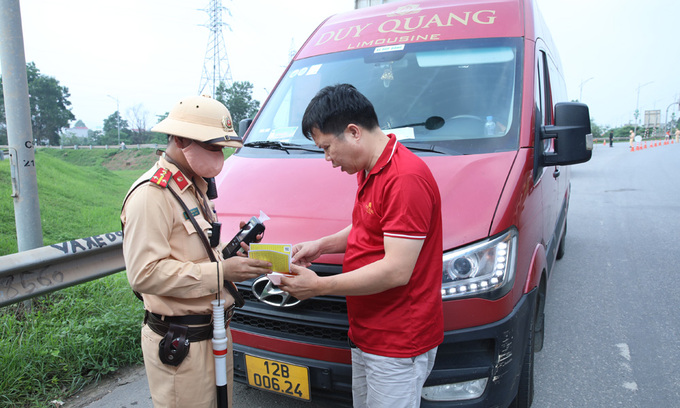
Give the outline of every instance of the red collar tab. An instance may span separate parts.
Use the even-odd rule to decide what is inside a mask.
[[[188,185],[189,183],[185,175],[183,175],[181,171],[178,171],[172,176],[177,185],[180,189],[180,190],[184,190]]]
[[[156,172],[151,178],[150,181],[155,184],[163,188],[167,187],[167,185],[172,175],[172,173],[168,170],[163,168],[159,168]]]

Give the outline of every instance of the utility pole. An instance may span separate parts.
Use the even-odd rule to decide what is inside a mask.
[[[580,87],[580,91],[579,102],[582,102],[582,91],[584,84],[593,79],[595,78],[593,77],[591,77],[581,82]]]
[[[210,35],[204,60],[204,67],[198,91],[199,95],[205,94],[206,87],[209,87],[210,96],[216,98],[216,90],[221,82],[225,82],[227,87],[231,87],[233,83],[225,44],[222,32],[222,26],[231,27],[223,21],[222,17],[225,10],[231,18],[231,12],[226,8],[222,6],[221,0],[210,0],[207,8],[203,10],[207,12],[209,16],[209,22],[206,26],[210,31]]]
[[[38,194],[34,144],[31,125],[31,118],[21,17],[19,0],[0,0],[0,59],[2,63],[3,92],[4,96],[11,172],[12,196],[14,200],[14,208],[18,250],[20,252],[44,246],[43,241]]]
[[[665,117],[665,130],[670,131],[671,129],[670,125],[669,127],[668,116],[668,111],[672,105],[679,105],[680,108],[680,102],[674,102],[667,106]]]
[[[634,132],[637,136],[638,119],[639,115],[639,102],[640,88],[649,84],[653,83],[653,81],[651,81],[637,87],[637,96],[636,109],[634,114],[635,118],[635,123]]]

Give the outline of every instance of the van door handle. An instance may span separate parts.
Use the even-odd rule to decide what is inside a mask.
[[[553,177],[556,179],[560,176],[560,172],[559,168],[555,167],[555,169],[553,173]]]

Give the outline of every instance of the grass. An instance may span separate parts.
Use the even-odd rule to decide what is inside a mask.
[[[152,149],[128,150],[123,152],[111,149],[77,150],[38,149],[35,156],[38,187],[40,213],[44,245],[120,230],[119,216],[123,198],[130,186],[156,159]],[[14,204],[11,195],[9,160],[0,161],[0,210],[5,215],[0,222],[0,256],[18,252],[14,214]],[[131,155],[138,155],[132,170],[126,164]],[[122,171],[111,170],[105,166],[115,168],[116,164],[126,169]]]
[[[0,407],[14,408],[35,407],[54,407],[53,400],[63,400],[86,385],[123,366],[142,363],[139,336],[143,307],[130,291],[125,272],[113,275],[34,299],[30,310],[20,303],[0,309]],[[44,245],[120,230],[119,214],[122,201],[129,187],[157,159],[152,149],[131,150],[77,150],[37,149],[35,156],[39,195],[39,203]],[[0,211],[5,215],[0,220],[0,256],[17,252],[16,231],[8,160],[0,161]]]
[[[63,400],[88,384],[124,366],[141,363],[142,359],[139,343],[140,329],[143,307],[130,291],[125,274],[119,273],[101,279],[34,299],[31,310],[27,311],[20,305],[3,308],[0,317],[0,364],[3,368],[0,374],[0,407],[54,407],[53,401]]]

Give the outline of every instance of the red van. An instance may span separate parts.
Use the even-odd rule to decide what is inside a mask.
[[[324,86],[349,82],[373,102],[383,131],[396,134],[400,142],[424,159],[433,172],[442,195],[444,260],[441,289],[444,306],[445,340],[438,350],[436,364],[422,391],[422,407],[482,407],[531,406],[533,394],[534,352],[542,349],[546,287],[555,261],[564,255],[570,187],[568,166],[591,158],[592,142],[588,106],[568,101],[560,61],[534,0],[424,0],[386,4],[335,15],[323,22],[301,48],[254,119],[241,122],[240,128],[247,131],[245,145],[227,160],[217,182],[219,195],[216,205],[221,223],[232,226],[264,211],[268,217],[264,242],[294,244],[337,232],[350,223],[357,179],[331,167],[320,150],[300,132],[301,118],[310,99]],[[262,277],[237,285],[247,301],[232,320],[236,379],[252,386],[303,400],[336,400],[351,405],[351,373],[345,298],[329,296],[298,301]],[[311,267],[320,275],[341,273],[342,255],[326,255]],[[224,231],[224,241],[235,232]]]

